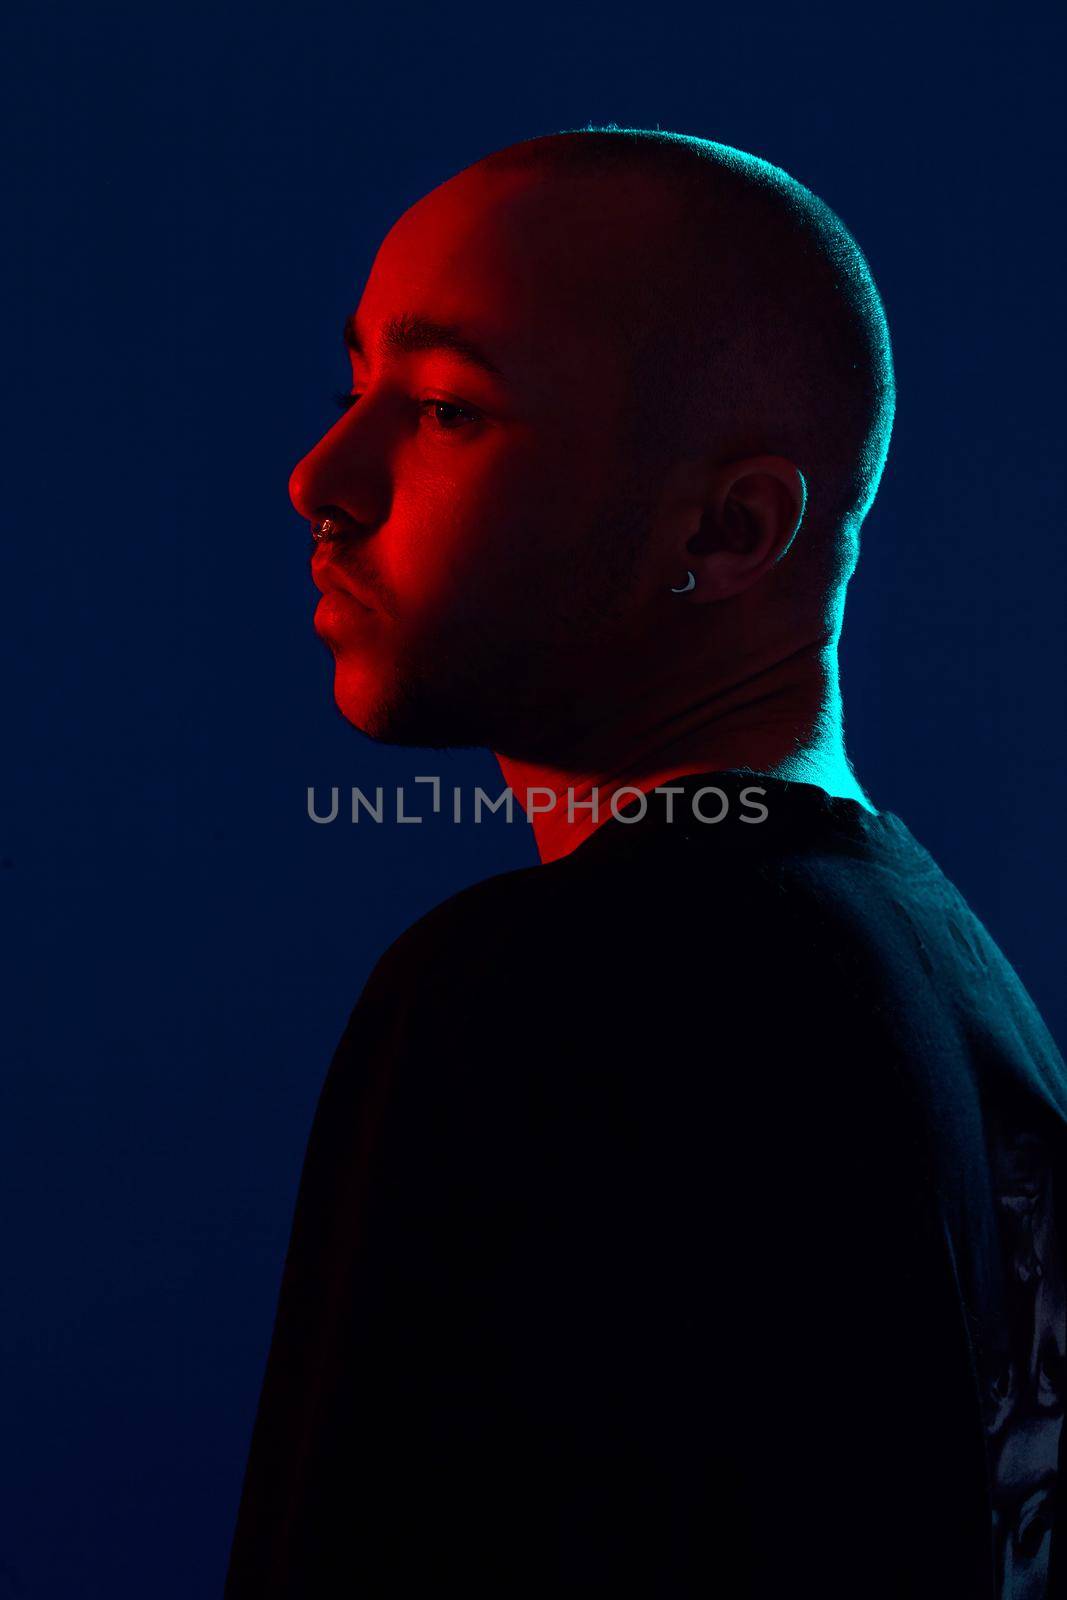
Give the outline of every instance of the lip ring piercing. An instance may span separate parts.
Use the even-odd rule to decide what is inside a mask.
[[[687,571],[687,582],[679,588],[671,587],[670,592],[677,594],[684,594],[694,589],[696,585],[695,574],[691,571]]]

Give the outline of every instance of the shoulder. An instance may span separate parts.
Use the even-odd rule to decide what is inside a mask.
[[[367,987],[397,986],[401,990],[430,981],[436,974],[454,981],[478,967],[506,961],[519,943],[531,938],[535,921],[546,912],[552,895],[545,892],[553,870],[539,865],[502,872],[461,889],[422,914],[387,947],[373,968]]]
[[[388,947],[374,967],[366,988],[414,998],[446,985],[451,991],[470,989],[489,999],[489,986],[520,987],[581,969],[588,984],[645,969],[650,976],[666,963],[677,967],[696,961],[723,986],[739,978],[752,982],[774,961],[779,983],[802,974],[809,985],[842,966],[875,982],[881,967],[886,898],[873,878],[809,855],[725,856],[680,843],[678,848],[627,855],[578,852],[559,861],[500,873],[463,889],[423,914]]]
[[[762,854],[743,860],[679,840],[663,850],[642,850],[623,860],[610,849],[500,874],[463,889],[421,916],[389,946],[372,970],[352,1018],[360,1039],[388,1036],[390,1047],[441,1059],[439,1046],[454,1045],[473,1061],[478,1051],[514,1064],[523,1056],[546,1062],[607,1053],[627,1062],[671,1052],[680,1062],[695,1051],[779,1066],[819,1039],[824,1082],[849,1069],[859,1049],[871,1058],[879,1033],[891,1026],[896,981],[881,910],[886,895],[868,875],[847,875],[809,855]]]
[[[555,974],[566,967],[565,945],[575,921],[575,889],[570,872],[559,872],[555,864],[512,869],[467,886],[425,912],[391,942],[375,963],[360,992],[338,1050],[342,1058],[382,1046],[393,1056],[439,1058],[440,1051],[461,1048],[470,1059],[492,1039],[501,1021],[532,1014],[535,997],[548,998],[559,988]]]

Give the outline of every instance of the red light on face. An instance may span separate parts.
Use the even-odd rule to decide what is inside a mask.
[[[374,625],[376,613],[343,590],[332,589],[322,595],[314,615],[314,626],[317,633],[332,649],[342,648],[365,637],[369,627]]]

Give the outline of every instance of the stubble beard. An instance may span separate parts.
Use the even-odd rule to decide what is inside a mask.
[[[584,538],[575,541],[573,560],[554,583],[552,601],[540,607],[541,628],[501,629],[499,615],[470,618],[415,645],[390,664],[388,678],[366,706],[348,711],[338,695],[343,714],[368,737],[382,744],[436,749],[483,748],[517,756],[532,748],[551,748],[554,734],[570,739],[576,725],[597,700],[593,685],[611,681],[612,651],[621,648],[639,574],[642,544],[649,525],[649,508],[642,494],[629,491],[607,511],[602,511]]]

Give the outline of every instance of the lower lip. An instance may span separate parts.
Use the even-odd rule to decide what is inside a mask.
[[[376,614],[348,593],[337,590],[330,590],[322,596],[315,610],[314,623],[316,631],[329,637],[347,635],[354,627],[365,626]]]

